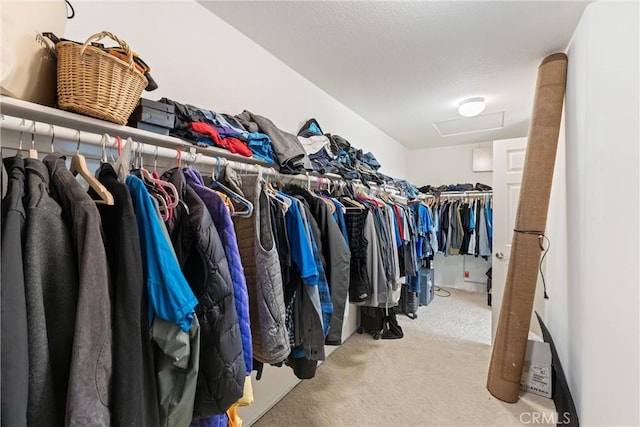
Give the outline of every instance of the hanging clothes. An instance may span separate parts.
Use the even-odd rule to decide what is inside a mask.
[[[233,284],[234,298],[242,339],[243,353],[246,367],[245,371],[247,375],[251,375],[253,357],[252,348],[247,287],[239,252],[236,234],[229,211],[223,199],[216,192],[205,186],[202,178],[199,172],[192,168],[184,168],[184,175],[187,183],[200,197],[209,211],[220,237],[228,263]]]
[[[395,224],[396,218],[392,208],[387,205],[382,206],[384,207],[388,223],[386,231],[389,237],[389,246],[391,254],[392,276],[389,285],[391,293],[391,296],[388,301],[396,306],[398,302],[401,294],[400,281],[401,276],[400,273],[399,259],[397,246],[392,243],[399,240],[396,236],[398,229]]]
[[[177,258],[156,208],[141,179],[130,174],[126,179],[134,207],[140,240],[144,274],[148,295],[148,321],[151,326],[152,338],[157,345],[156,358],[156,372],[160,418],[160,427],[185,426],[192,420],[199,366],[200,348],[200,326],[194,311],[197,301],[180,269]]]
[[[114,206],[98,205],[103,229],[106,254],[112,281],[113,339],[114,349],[111,412],[112,417],[111,421],[113,426],[147,425],[160,425],[151,336],[148,319],[147,289],[144,283],[141,249],[136,218],[128,186],[118,181],[116,172],[110,164],[102,164],[96,174],[98,179],[114,197]]]
[[[310,208],[304,199],[301,199],[303,209],[302,212],[306,222],[311,240],[312,255],[318,271],[318,281],[317,288],[320,301],[323,332],[325,338],[328,333],[331,318],[333,310],[325,269],[326,262],[324,260],[322,253],[321,232],[319,227],[312,215]]]
[[[2,378],[1,397],[2,425],[26,425],[29,384],[29,376],[27,330],[27,313],[22,253],[22,239],[25,221],[25,211],[23,203],[25,174],[24,159],[19,156],[2,159],[9,176],[7,194],[2,201],[2,285],[2,323],[1,362]]]
[[[470,217],[470,212],[469,203],[465,202],[461,204],[460,213],[461,221],[463,236],[462,241],[460,249],[460,254],[464,255],[468,254],[470,238],[471,238]]]
[[[333,345],[340,345],[342,341],[342,332],[345,306],[347,298],[350,272],[350,260],[351,254],[348,246],[327,202],[321,198],[298,186],[286,186],[285,191],[291,194],[296,194],[302,197],[308,204],[312,215],[320,230],[320,244],[322,256],[325,261],[325,272],[330,292],[332,309],[329,321],[326,343]]]
[[[462,242],[463,238],[463,234],[460,211],[460,201],[455,201],[451,203],[450,211],[450,215],[451,219],[450,226],[451,243],[449,251],[449,255],[459,255]]]
[[[304,208],[301,201],[279,191],[278,196],[288,199],[291,203],[285,215],[288,243],[291,250],[292,269],[289,273],[291,280],[293,299],[288,301],[287,309],[290,313],[290,319],[287,324],[293,336],[291,356],[315,361],[324,359],[324,335],[322,309],[319,290],[320,272],[316,261],[309,227],[303,214]],[[316,363],[312,363],[312,370]]]
[[[382,252],[379,246],[379,240],[376,233],[374,215],[368,211],[364,225],[363,236],[364,240],[368,242],[368,244],[365,252],[366,256],[366,271],[367,275],[370,279],[371,293],[367,300],[361,301],[364,304],[376,307],[388,300],[389,297],[383,258],[382,257]]]
[[[174,216],[167,226],[175,251],[184,274],[199,303],[195,310],[201,327],[201,347],[199,375],[194,406],[194,417],[202,417],[224,413],[228,408],[242,396],[246,369],[244,362],[241,337],[235,305],[231,276],[221,240],[209,213],[203,202],[192,188],[188,186],[182,170],[177,167],[163,173],[162,178],[173,184],[177,189],[181,202],[174,212]]]
[[[349,288],[349,296],[350,302],[363,302],[372,295],[372,287],[368,272],[366,259],[369,241],[364,236],[365,223],[369,214],[368,210],[363,209],[351,208],[354,210],[348,210],[345,217],[351,254],[351,258]]]
[[[309,379],[315,376],[317,361],[325,359],[324,343],[328,330],[333,308],[330,295],[321,252],[321,232],[313,217],[308,205],[302,197],[298,196],[292,199],[298,204],[299,210],[302,216],[311,245],[312,257],[318,272],[318,279],[315,285],[305,282],[301,293],[303,302],[295,306],[300,312],[299,330],[302,331],[301,338],[301,345],[293,348],[287,363],[291,367],[298,378],[303,379]],[[311,316],[313,324],[306,323],[310,318],[307,314],[312,312],[311,307],[305,303],[311,300],[315,315]],[[318,329],[317,315],[319,315],[320,323]],[[310,340],[306,336],[311,336]]]
[[[487,225],[487,230],[489,246],[489,252],[492,252],[493,230],[492,219],[493,219],[492,200],[488,199],[490,200],[485,200],[486,217]]]
[[[409,206],[405,206],[401,211],[404,218],[404,225],[405,229],[404,234],[404,256],[405,276],[412,276],[417,274],[419,266],[416,245],[416,241],[418,237],[416,227],[416,221],[413,212]],[[432,247],[428,245],[430,249]]]
[[[205,186],[202,178],[199,172],[192,168],[185,168],[183,171],[187,182],[203,201],[209,212],[219,233],[227,259],[233,284],[234,298],[241,333],[243,353],[245,364],[245,381],[251,381],[250,375],[252,370],[253,360],[247,289],[235,233],[229,210],[223,198],[216,192]],[[203,419],[195,425],[202,427],[228,422],[227,414],[220,414],[208,419]],[[218,418],[217,421],[211,418]]]
[[[279,363],[286,359],[291,350],[285,325],[285,312],[282,279],[277,250],[271,226],[270,208],[267,195],[260,175],[243,175],[242,180],[242,188],[246,198],[254,204],[254,212],[252,218],[234,218],[240,255],[243,260],[253,260],[244,264],[244,271],[248,290],[253,350],[254,358],[264,363]]]
[[[78,261],[79,290],[67,402],[66,424],[71,426],[110,425],[110,385],[112,378],[112,329],[110,284],[107,260],[102,238],[100,215],[95,204],[65,165],[65,156],[53,152],[44,158],[44,162],[50,172],[52,193],[63,209],[63,217],[71,233]]]
[[[474,255],[476,252],[477,233],[476,230],[476,201],[472,201],[472,202],[469,208],[469,216],[470,218],[469,223],[470,231],[469,248],[467,252],[470,255]]]
[[[432,220],[433,226],[430,240],[434,253],[441,253],[445,256],[454,255],[472,255],[486,258],[490,256],[492,248],[492,215],[490,196],[483,200],[472,198],[468,200],[442,200],[436,203],[432,210]]]
[[[69,375],[75,324],[75,314],[78,301],[78,283],[76,258],[68,229],[62,218],[62,209],[52,196],[48,169],[41,161],[34,159],[25,159],[26,181],[25,207],[26,217],[23,253],[29,348],[29,395],[27,417],[27,426],[64,425]]]
[[[491,249],[489,241],[489,234],[488,229],[489,227],[487,219],[487,212],[484,201],[479,201],[479,215],[480,219],[479,228],[479,245],[477,255],[483,257],[491,257]]]

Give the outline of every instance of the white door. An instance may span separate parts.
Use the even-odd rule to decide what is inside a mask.
[[[517,138],[493,141],[493,252],[492,275],[492,342],[494,341],[499,317],[507,271],[517,208],[518,204],[526,150],[527,138]]]

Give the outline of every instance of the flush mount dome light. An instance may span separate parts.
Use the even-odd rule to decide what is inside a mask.
[[[472,117],[477,115],[481,113],[485,109],[485,105],[484,98],[480,97],[475,97],[463,101],[459,104],[458,111],[462,116],[468,117]]]

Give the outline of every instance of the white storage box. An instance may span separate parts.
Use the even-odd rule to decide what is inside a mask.
[[[545,342],[535,341],[529,340],[526,351],[525,358],[521,380],[521,390],[543,396],[548,398],[552,398],[552,358],[549,344]]]

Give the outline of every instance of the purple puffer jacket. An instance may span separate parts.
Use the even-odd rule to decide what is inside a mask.
[[[216,415],[208,418],[195,419],[190,422],[190,427],[228,427],[229,419],[225,412],[225,414]]]
[[[221,197],[205,185],[199,172],[191,168],[184,168],[183,172],[187,182],[202,200],[210,213],[223,245],[229,267],[234,290],[235,303],[241,334],[244,358],[246,366],[246,374],[251,375],[253,358],[252,347],[252,340],[250,326],[248,292],[238,247],[235,230],[227,207]]]

